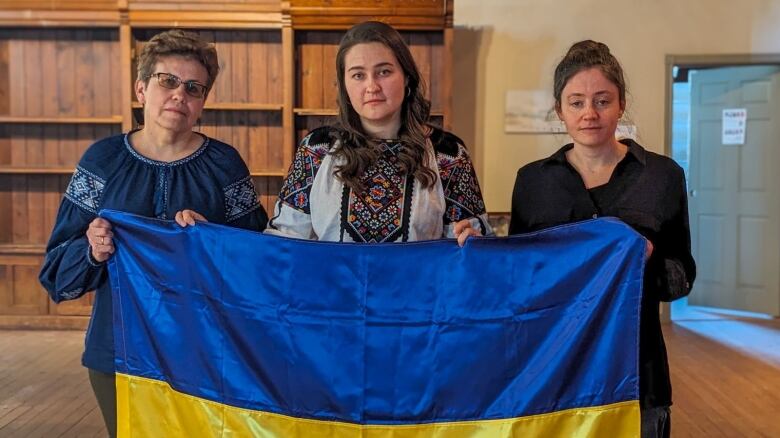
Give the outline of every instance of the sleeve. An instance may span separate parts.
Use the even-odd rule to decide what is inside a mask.
[[[241,177],[223,189],[226,216],[225,223],[230,226],[255,231],[264,231],[268,222],[268,216],[263,206],[259,203],[255,187],[246,165],[242,163]]]
[[[672,301],[688,295],[692,287],[696,274],[696,268],[691,249],[691,241],[688,212],[686,183],[682,169],[678,169],[675,186],[676,195],[674,199],[678,207],[671,220],[664,224],[658,236],[657,242],[653,242],[655,251],[649,260],[645,275],[650,275],[654,286],[658,292],[658,298],[662,301]]]
[[[296,152],[274,208],[274,214],[269,223],[266,233],[283,236],[313,240],[318,239],[312,226],[310,196],[316,175],[329,149],[330,143],[325,139],[315,139],[316,132],[312,132],[303,139]]]
[[[454,238],[454,225],[459,221],[466,219],[470,222],[473,228],[480,230],[483,236],[492,236],[494,233],[488,221],[488,217],[475,170],[466,150],[462,144],[458,143],[457,154],[454,158],[444,153],[438,153],[437,158],[445,201],[444,228],[444,237]]]
[[[38,278],[55,303],[78,298],[88,291],[96,289],[101,283],[107,280],[105,264],[96,262],[91,255],[91,249],[85,234],[90,222],[96,218],[105,182],[103,179],[79,166],[76,170],[66,190],[65,196],[60,205],[55,225],[47,247],[43,265]]]
[[[521,168],[517,174],[512,196],[511,205],[511,214],[508,234],[512,235],[524,233],[530,231],[528,226],[523,219],[522,208],[525,203],[522,199],[523,179],[523,173]]]

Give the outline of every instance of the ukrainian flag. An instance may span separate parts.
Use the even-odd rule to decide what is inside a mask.
[[[511,437],[639,436],[638,371],[638,324],[644,257],[644,239],[618,220],[600,219],[510,238],[471,238],[462,250],[451,240],[398,244],[359,245],[292,240],[205,223],[183,229],[171,222],[106,211],[101,214],[113,224],[117,251],[108,266],[113,289],[119,436],[200,437]]]

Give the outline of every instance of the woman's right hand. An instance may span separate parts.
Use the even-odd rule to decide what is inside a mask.
[[[108,221],[102,218],[96,218],[89,224],[86,235],[91,248],[91,253],[94,260],[100,263],[104,262],[109,259],[115,250],[113,243],[113,234],[111,230],[112,226]]]

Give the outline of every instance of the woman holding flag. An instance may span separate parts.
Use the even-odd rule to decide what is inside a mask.
[[[195,34],[174,30],[155,35],[144,47],[138,61],[138,79],[135,85],[136,98],[143,105],[144,127],[97,141],[82,156],[61,203],[39,278],[54,302],[76,299],[95,289],[94,302],[81,363],[89,369],[89,377],[110,435],[116,435],[116,396],[114,364],[113,304],[106,263],[114,252],[112,224],[97,215],[101,209],[108,208],[161,219],[174,219],[181,225],[194,224],[195,218],[262,232],[268,217],[257,199],[248,169],[236,150],[228,145],[193,131],[219,70],[216,49]]]
[[[528,164],[518,171],[513,195],[510,234],[529,232],[562,224],[604,216],[616,216],[647,238],[646,263],[640,320],[639,360],[641,423],[642,437],[668,437],[670,433],[671,388],[667,357],[659,319],[659,302],[672,300],[688,295],[695,277],[695,264],[691,254],[684,172],[672,159],[647,151],[632,139],[618,141],[615,137],[616,127],[626,108],[626,87],[621,66],[605,44],[587,40],[573,45],[555,69],[554,88],[555,110],[573,141],[548,158]]]
[[[269,224],[268,233],[313,240],[374,243],[411,241],[455,237],[462,246],[468,236],[492,234],[475,172],[465,147],[459,137],[429,125],[430,106],[419,71],[409,49],[398,32],[389,25],[378,22],[365,22],[352,27],[342,38],[336,59],[339,113],[337,126],[316,128],[301,141],[275,207],[274,215]]]

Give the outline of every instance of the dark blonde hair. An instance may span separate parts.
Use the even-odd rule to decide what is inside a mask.
[[[413,175],[426,187],[432,186],[436,180],[436,173],[426,165],[426,146],[430,108],[430,103],[425,97],[425,85],[411,52],[400,34],[391,26],[381,22],[369,21],[354,25],[341,39],[336,59],[339,114],[339,128],[336,132],[340,145],[332,154],[344,158],[344,164],[337,167],[336,176],[352,189],[358,191],[362,190],[360,179],[365,173],[378,159],[378,152],[375,147],[378,139],[370,138],[363,128],[359,115],[351,105],[345,82],[345,58],[348,51],[357,44],[378,42],[391,50],[403,71],[406,81],[405,97],[402,104],[399,137],[402,146],[398,156],[400,170],[409,175]]]
[[[569,80],[580,71],[592,68],[599,68],[606,78],[618,87],[621,108],[625,108],[626,98],[626,85],[621,65],[611,53],[607,45],[603,43],[590,40],[585,40],[573,44],[555,69],[553,92],[555,103],[555,110],[560,112],[562,92]]]
[[[137,71],[137,78],[147,84],[159,59],[170,56],[179,56],[199,62],[206,70],[208,75],[206,95],[210,91],[219,72],[219,66],[217,52],[214,45],[201,39],[198,34],[177,29],[173,29],[155,35],[144,47],[138,58]]]

